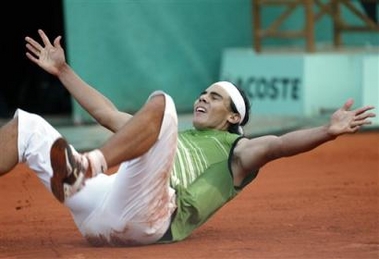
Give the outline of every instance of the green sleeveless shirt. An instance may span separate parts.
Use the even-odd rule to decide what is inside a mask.
[[[237,195],[240,189],[235,188],[229,163],[229,158],[235,144],[242,137],[225,131],[213,130],[187,130],[179,133],[178,140],[177,151],[173,171],[171,177],[171,186],[175,189],[177,197],[177,209],[173,217],[171,224],[171,232],[172,238],[169,240],[162,240],[159,242],[173,242],[185,239],[197,228],[207,221],[213,214],[229,201]],[[253,180],[258,172],[254,172],[247,178],[241,188]]]

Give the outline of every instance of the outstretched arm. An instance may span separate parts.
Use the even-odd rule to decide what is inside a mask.
[[[375,107],[367,106],[352,110],[353,100],[349,98],[344,105],[333,113],[328,124],[323,126],[308,129],[304,129],[290,132],[281,136],[265,136],[248,140],[248,139],[241,140],[236,147],[234,153],[235,168],[237,173],[243,175],[259,168],[270,161],[283,157],[293,156],[313,149],[326,142],[333,140],[341,135],[349,133],[354,133],[360,129],[363,125],[371,124],[370,118],[375,116],[374,112],[369,112]]]
[[[71,67],[67,64],[64,51],[60,44],[61,36],[56,37],[52,45],[46,34],[41,30],[37,30],[43,42],[43,46],[30,37],[25,37],[27,51],[26,55],[29,59],[47,72],[57,77],[74,98],[98,123],[112,131],[115,132],[125,124],[132,116],[129,114],[118,111],[118,110],[110,100],[80,78]]]

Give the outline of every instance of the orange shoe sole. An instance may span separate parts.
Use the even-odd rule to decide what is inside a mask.
[[[58,138],[53,144],[50,151],[50,158],[51,164],[53,171],[53,175],[51,178],[50,183],[52,192],[59,201],[63,203],[65,199],[64,185],[69,173],[67,170],[67,166],[74,166],[75,162],[72,155],[71,150],[67,142],[62,138]]]

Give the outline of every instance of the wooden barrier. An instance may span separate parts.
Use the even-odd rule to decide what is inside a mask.
[[[330,0],[326,1],[318,0],[252,0],[253,14],[253,24],[254,48],[256,52],[262,52],[262,41],[266,38],[271,38],[292,39],[296,38],[305,40],[305,47],[307,52],[315,52],[315,47],[314,28],[317,21],[325,15],[331,16],[333,24],[333,39],[334,47],[338,48],[343,45],[342,38],[342,33],[349,32],[379,32],[379,26],[378,22],[367,16],[365,12],[356,7],[351,0]],[[304,12],[303,28],[298,30],[281,30],[280,27],[293,13],[296,8],[302,8]],[[266,28],[263,28],[261,18],[262,9],[269,6],[278,6],[285,7],[284,11]],[[349,23],[343,16],[341,10],[342,7],[346,8],[350,13],[359,18],[362,24],[358,25]],[[359,0],[363,3],[379,4],[379,0]]]

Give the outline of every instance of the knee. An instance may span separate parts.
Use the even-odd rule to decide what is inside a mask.
[[[163,93],[161,94],[156,94],[150,97],[149,101],[148,102],[145,107],[146,114],[145,112],[146,117],[145,118],[152,122],[156,121],[157,122],[161,122],[162,117],[163,117],[165,106],[165,97]]]
[[[17,146],[18,138],[18,119],[14,118],[3,126],[0,130],[0,140],[1,144],[0,149],[0,176],[5,174],[9,172],[18,162],[18,144]]]
[[[2,163],[0,166],[0,177],[7,174],[8,173],[15,167],[15,165],[9,166],[4,166]]]
[[[160,95],[155,95],[150,99],[151,109],[157,113],[163,112],[164,111],[165,103],[165,96],[162,94],[158,94]]]

